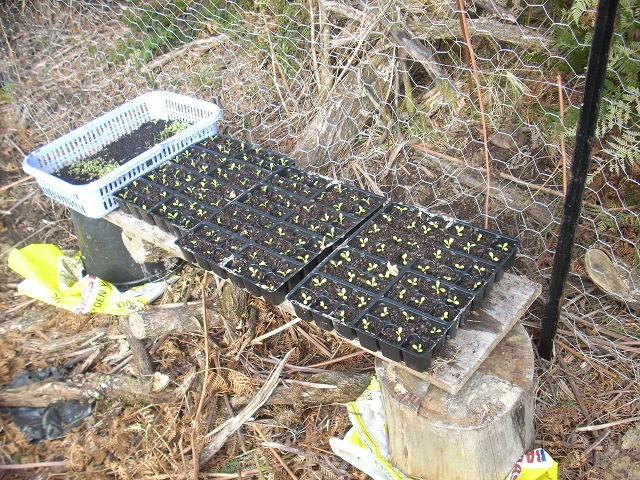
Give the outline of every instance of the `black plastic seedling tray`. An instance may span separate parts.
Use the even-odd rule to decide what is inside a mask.
[[[342,241],[357,228],[361,221],[372,215],[382,206],[383,198],[292,167],[286,167],[275,173],[218,211],[211,223],[227,235],[242,243],[243,247],[231,255],[223,256],[216,254],[221,261],[202,258],[202,252],[194,252],[182,238],[178,241],[178,245],[196,258],[198,263],[215,272],[224,271],[223,276],[255,295],[262,296],[273,303],[281,303],[287,293],[325,257],[334,245]],[[363,201],[367,208],[357,208],[357,214],[345,213],[345,206],[348,201],[358,204],[357,200]],[[323,212],[319,220],[314,217],[314,212]]]
[[[443,337],[455,335],[458,327],[464,324],[470,311],[479,307],[484,296],[493,284],[513,262],[518,244],[516,239],[414,207],[398,203],[390,203],[358,228],[347,240],[332,253],[298,286],[287,296],[299,318],[314,320],[320,327],[329,330],[333,328],[348,339],[358,338],[365,349],[380,350],[394,359],[407,356],[410,368],[423,368],[433,356],[437,355],[445,340],[438,338],[407,350],[403,336],[401,342],[392,342],[380,335],[372,335],[362,325],[363,320],[377,318],[382,329],[385,325],[373,310],[382,304],[398,309],[423,323],[439,325]],[[352,304],[344,314],[348,296],[363,297],[368,298],[354,311]]]

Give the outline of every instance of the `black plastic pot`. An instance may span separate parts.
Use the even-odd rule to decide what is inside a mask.
[[[174,271],[179,262],[178,258],[173,262],[155,262],[139,264],[131,257],[122,240],[122,230],[117,226],[103,219],[92,219],[72,210],[71,217],[77,237],[83,263],[87,274],[92,275],[112,284],[122,291],[147,283],[157,281],[167,277]]]

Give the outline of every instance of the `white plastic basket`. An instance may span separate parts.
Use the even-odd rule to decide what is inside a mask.
[[[217,121],[222,113],[217,105],[170,92],[154,91],[143,95],[122,105],[29,154],[23,161],[23,170],[34,177],[46,195],[88,217],[99,218],[118,207],[118,201],[112,197],[112,193],[193,144],[217,133]],[[98,180],[82,185],[73,185],[55,176],[53,172],[77,160],[90,157],[101,150],[107,145],[132,132],[151,120],[163,120],[189,122],[191,126],[125,163]]]

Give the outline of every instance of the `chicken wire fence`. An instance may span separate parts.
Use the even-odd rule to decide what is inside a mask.
[[[594,1],[475,0],[463,6],[453,1],[275,0],[248,1],[200,0],[26,0],[1,3],[0,100],[4,120],[3,151],[18,156],[50,141],[122,103],[150,90],[169,90],[217,103],[224,110],[219,131],[293,156],[301,166],[394,198],[499,230],[522,240],[515,271],[548,285],[581,98],[596,5]],[[604,251],[614,262],[608,276],[618,273],[633,289],[640,260],[638,207],[640,173],[638,120],[640,116],[640,58],[638,0],[623,0],[620,8],[598,129],[593,163],[576,240],[573,267],[567,284],[559,334],[566,346],[596,365],[616,371],[622,379],[638,378],[632,347],[639,337],[638,316],[626,291],[605,292],[594,284],[583,259],[590,248]],[[545,294],[527,319],[537,325]]]

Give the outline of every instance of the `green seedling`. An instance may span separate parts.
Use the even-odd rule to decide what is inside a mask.
[[[434,335],[442,332],[441,328],[440,328],[436,326],[432,326],[429,333],[432,335]]]
[[[324,277],[314,277],[312,280],[312,284],[317,287],[320,287],[326,283],[327,279]]]
[[[497,248],[505,252],[508,251],[509,248],[509,244],[506,242],[496,245]]]
[[[421,344],[413,344],[412,347],[412,349],[416,351],[418,353],[423,353],[423,345]]]
[[[405,320],[407,321],[411,321],[415,320],[415,316],[413,315],[412,315],[406,311],[403,311],[402,314]]]
[[[465,246],[464,245],[463,250],[467,252],[468,253],[470,253],[470,251],[474,246],[475,248],[476,244],[472,242],[467,242]]]
[[[259,268],[252,266],[250,266],[249,269],[251,276],[255,278],[256,277],[258,276],[260,272]]]
[[[364,282],[369,286],[374,287],[380,286],[379,285],[377,282],[375,277],[372,277],[368,279]]]
[[[382,318],[386,317],[390,313],[387,306],[383,306],[382,309],[382,310],[379,315]]]
[[[478,274],[484,274],[485,271],[486,273],[486,269],[485,267],[478,264],[475,264],[472,269],[478,272]]]
[[[402,327],[398,327],[395,331],[396,337],[397,342],[401,342],[402,340],[402,333],[403,329]]]
[[[446,302],[454,305],[459,306],[460,302],[457,296],[454,295],[453,297],[447,298]]]
[[[371,229],[366,233],[374,234],[380,232],[381,228],[376,225],[378,224],[373,223]]]
[[[417,277],[410,277],[412,278],[407,278],[407,283],[415,287],[416,285],[417,287],[418,279]]]
[[[363,319],[361,324],[363,329],[363,330],[367,330],[370,328],[371,324],[371,323],[367,318]]]
[[[493,261],[495,262],[499,262],[500,260],[500,258],[492,252],[490,250],[489,254],[489,258]]]
[[[347,293],[347,289],[343,287],[344,288],[340,288],[336,293],[336,295],[340,298],[344,300],[347,300],[348,296]]]
[[[437,296],[438,295],[445,293],[445,288],[441,287],[440,281],[439,280],[435,280],[437,281],[432,285],[431,284],[431,288],[435,290]]]
[[[344,259],[345,261],[350,263],[352,260],[352,258],[349,250],[345,250],[340,253],[340,257]]]
[[[442,255],[443,253],[441,249],[438,249],[433,252],[434,257],[438,260],[442,259]]]
[[[356,274],[350,271],[348,272],[347,273],[348,281],[352,284],[356,277]]]
[[[451,247],[453,244],[454,239],[452,238],[446,238],[448,239],[444,239],[443,242],[446,248],[451,248]]]
[[[455,228],[457,236],[460,236],[460,238],[463,234],[465,227],[460,225],[456,225]]]

